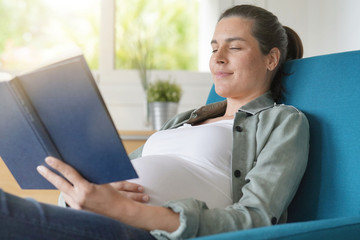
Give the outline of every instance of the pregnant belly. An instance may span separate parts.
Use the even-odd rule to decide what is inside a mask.
[[[188,198],[192,198],[206,202],[209,208],[221,208],[232,204],[230,192],[230,177],[226,174],[219,171],[210,166],[198,165],[194,163],[175,156],[152,155],[132,160],[133,165],[139,175],[138,179],[128,180],[131,182],[137,183],[143,186],[146,194],[150,195],[150,200],[149,204],[154,205],[161,205],[165,202],[171,200],[178,200]]]

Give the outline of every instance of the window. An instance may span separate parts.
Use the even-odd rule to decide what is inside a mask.
[[[11,71],[21,71],[30,69],[36,66],[41,62],[71,49],[79,47],[83,52],[91,68],[98,69],[99,63],[100,17],[101,0],[64,0],[60,1],[46,0],[1,0],[0,5],[0,14],[7,24],[1,24],[0,29],[1,33],[0,40],[0,70]],[[152,69],[180,70],[197,70],[197,34],[198,30],[197,17],[197,1],[191,0],[136,0],[132,1],[120,0],[115,0],[115,53],[115,69],[131,69],[136,68],[133,61],[134,53],[139,53],[139,43],[150,52]]]
[[[193,0],[135,0],[131,1],[125,0],[116,0],[116,11],[115,15],[116,37],[115,42],[116,60],[115,64],[117,69],[128,69],[137,68],[133,58],[143,60],[148,57],[149,65],[152,69],[179,70],[197,70],[198,40],[198,10],[197,1]]]
[[[10,72],[27,70],[33,68],[49,58],[53,58],[57,55],[74,48],[81,48],[91,68],[94,69],[98,68],[99,44],[100,0],[63,0],[59,1],[47,0],[0,0],[0,15],[7,20],[0,25],[0,70],[10,71]]]
[[[148,44],[152,56],[151,66],[153,70],[150,75],[151,81],[160,78],[166,78],[170,76],[183,87],[183,93],[178,112],[197,107],[204,103],[212,83],[210,75],[207,70],[208,60],[207,54],[210,54],[210,36],[213,30],[200,31],[204,26],[211,28],[212,23],[207,16],[211,16],[214,11],[208,11],[208,5],[218,1],[178,0],[88,0],[0,0],[0,16],[7,21],[0,23],[0,81],[2,72],[14,73],[32,69],[47,59],[58,55],[75,47],[81,48],[91,69],[117,128],[124,130],[143,130],[149,128],[144,123],[144,104],[145,98],[138,72],[134,70],[135,66],[133,60],[139,42]],[[202,72],[197,72],[199,59],[204,62]],[[201,26],[198,28],[199,16]]]

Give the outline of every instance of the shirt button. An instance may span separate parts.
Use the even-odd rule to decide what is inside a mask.
[[[276,217],[272,217],[271,221],[272,225],[275,225],[277,222],[277,218]]]
[[[236,126],[235,128],[237,132],[242,132],[243,130],[244,129],[240,126]]]
[[[239,170],[235,170],[234,172],[234,176],[237,178],[239,178],[241,175],[241,171]]]

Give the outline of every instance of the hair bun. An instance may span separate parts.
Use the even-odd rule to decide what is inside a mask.
[[[287,53],[286,60],[288,60],[299,59],[303,57],[303,45],[301,40],[297,33],[292,29],[286,26],[283,26],[286,32],[288,39]]]

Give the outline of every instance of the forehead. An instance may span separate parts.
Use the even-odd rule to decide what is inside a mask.
[[[253,38],[252,33],[253,20],[251,20],[239,17],[228,17],[221,19],[217,24],[214,32],[214,36],[213,39],[217,40],[217,39],[233,37],[240,37],[245,39],[249,38]]]

